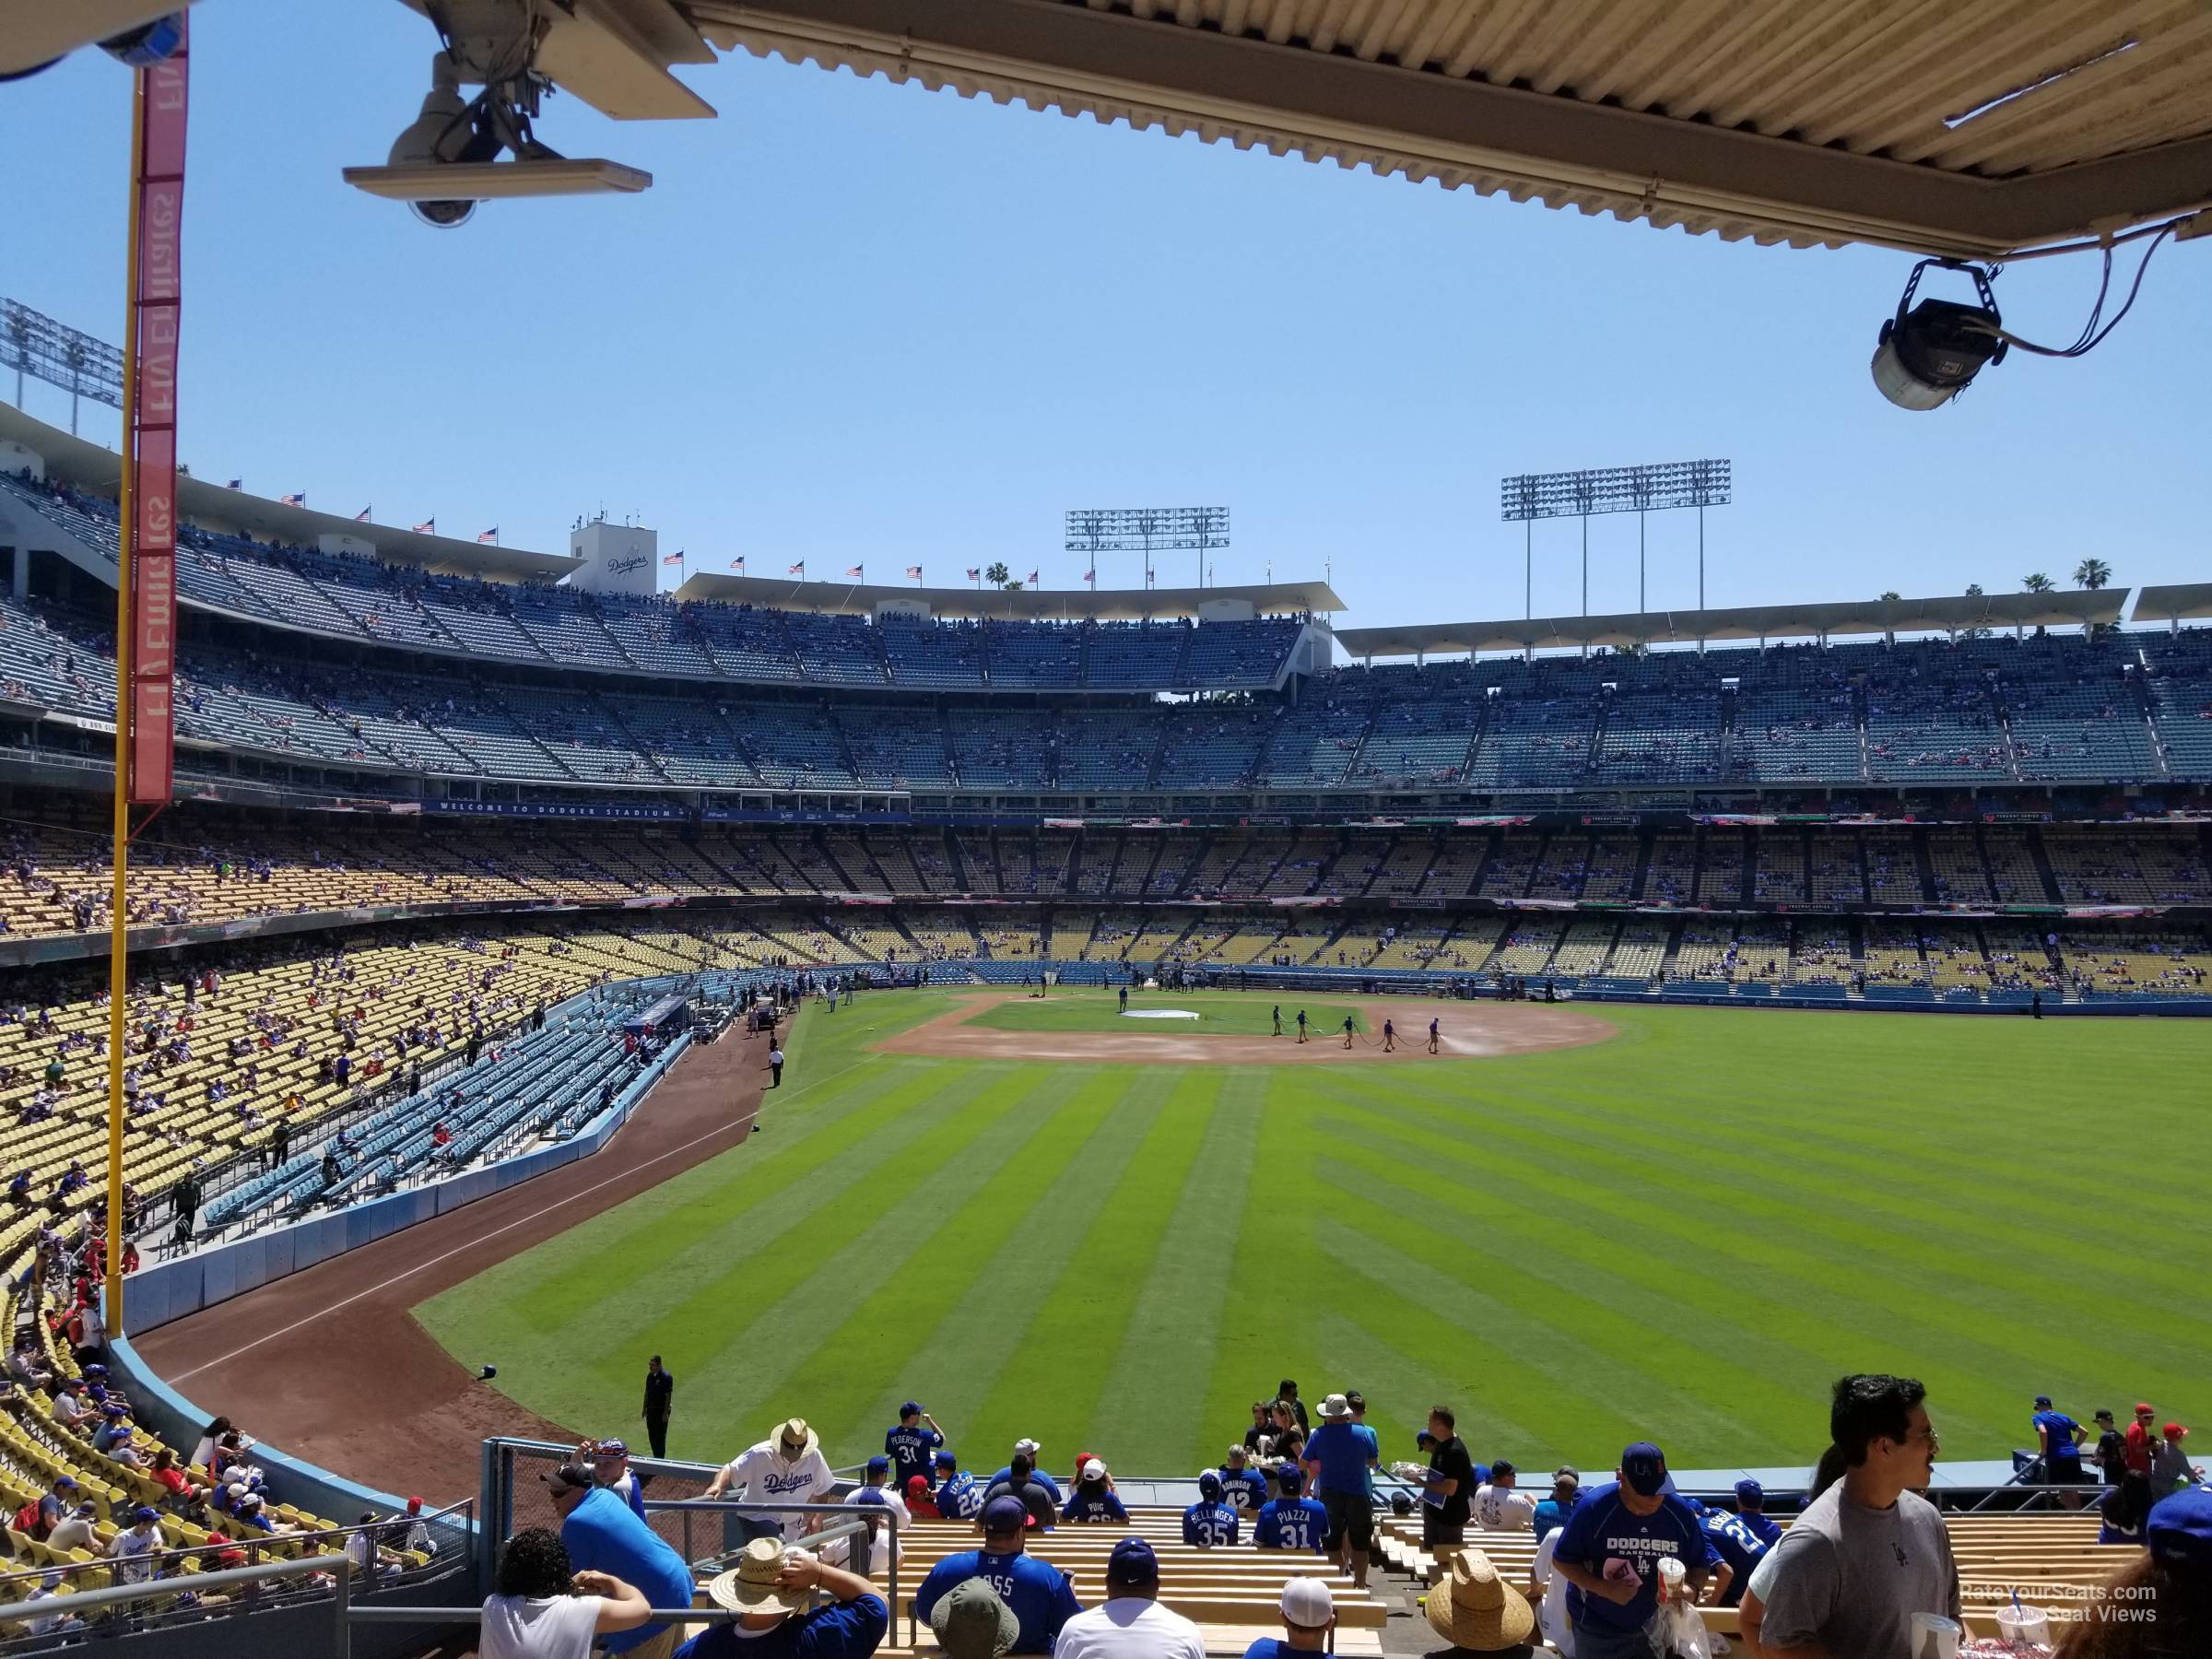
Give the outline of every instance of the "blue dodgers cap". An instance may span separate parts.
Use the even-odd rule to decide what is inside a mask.
[[[887,1474],[890,1467],[890,1460],[886,1454],[872,1455],[867,1461],[866,1471],[870,1474]]]
[[[1289,1496],[1297,1496],[1302,1488],[1303,1481],[1302,1471],[1297,1464],[1286,1464],[1277,1470],[1277,1480],[1283,1493]]]
[[[899,1415],[902,1418],[922,1414],[923,1408],[918,1403],[910,1400],[901,1405]]]
[[[1139,1586],[1157,1583],[1159,1575],[1157,1558],[1151,1546],[1143,1537],[1127,1537],[1117,1543],[1111,1554],[1105,1574],[1108,1586]]]
[[[957,1457],[950,1450],[941,1450],[935,1453],[935,1461],[937,1467],[944,1468],[957,1468]]]
[[[1648,1498],[1656,1496],[1664,1489],[1667,1477],[1664,1453],[1654,1443],[1641,1441],[1624,1448],[1620,1465],[1621,1477],[1638,1495]]]
[[[885,1507],[888,1507],[888,1500],[881,1488],[865,1488],[852,1495],[855,1503],[872,1504]]]
[[[2160,1500],[2151,1511],[2145,1526],[2146,1540],[2152,1560],[2161,1568],[2200,1575],[2212,1571],[2212,1488],[2190,1487]]]
[[[153,1507],[142,1505],[133,1510],[133,1518],[136,1523],[149,1523],[158,1520],[158,1512]]]
[[[1209,1471],[1199,1476],[1198,1488],[1202,1497],[1210,1500],[1219,1500],[1223,1491],[1223,1484],[1218,1473]]]
[[[981,1516],[981,1524],[985,1534],[1008,1534],[1021,1531],[1027,1524],[1029,1513],[1027,1507],[1021,1500],[1009,1494],[1002,1494],[984,1504]]]
[[[1735,1483],[1734,1490],[1739,1503],[1759,1504],[1763,1502],[1763,1487],[1757,1479],[1746,1478]]]
[[[2033,1401],[2033,1407],[2039,1409],[2050,1409],[2053,1404],[2051,1396],[2044,1394],[2038,1394]]]

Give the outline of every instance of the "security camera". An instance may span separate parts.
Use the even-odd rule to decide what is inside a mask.
[[[454,228],[469,220],[478,201],[485,199],[643,190],[651,185],[651,174],[606,159],[568,159],[533,137],[530,124],[545,83],[527,71],[489,83],[475,100],[464,101],[459,89],[465,71],[450,53],[442,50],[432,58],[431,87],[416,119],[394,141],[385,166],[345,168],[344,180],[368,193],[406,203],[420,221],[437,228]]]
[[[492,160],[500,147],[497,138],[484,135],[459,93],[459,71],[449,53],[441,50],[431,58],[431,86],[416,118],[395,139],[387,157],[388,168],[417,168]],[[469,220],[477,206],[473,199],[409,199],[408,207],[421,222],[438,228],[455,228]]]

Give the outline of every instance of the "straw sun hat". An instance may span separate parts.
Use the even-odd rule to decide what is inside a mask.
[[[1452,1561],[1449,1576],[1430,1588],[1424,1606],[1430,1625],[1455,1647],[1478,1652],[1500,1652],[1526,1642],[1535,1625],[1534,1610],[1526,1597],[1502,1580],[1486,1554],[1478,1548],[1466,1548]]]

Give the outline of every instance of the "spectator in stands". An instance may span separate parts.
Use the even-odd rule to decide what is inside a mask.
[[[1534,1652],[1529,1641],[1536,1621],[1529,1601],[1505,1582],[1484,1551],[1471,1547],[1453,1556],[1446,1577],[1430,1588],[1423,1608],[1432,1628],[1456,1650],[1482,1653],[1528,1655]]]
[[[701,1496],[713,1499],[734,1491],[747,1502],[786,1505],[825,1502],[836,1483],[814,1433],[803,1418],[794,1418],[782,1422],[770,1438],[753,1445],[717,1471]],[[738,1520],[754,1536],[780,1534],[787,1542],[820,1529],[818,1518],[806,1515],[748,1515],[739,1512]]]
[[[61,1475],[53,1478],[49,1490],[18,1514],[17,1528],[42,1542],[74,1508],[78,1500],[78,1484],[72,1476]]]
[[[1080,1464],[1077,1478],[1059,1519],[1071,1524],[1111,1523],[1126,1526],[1129,1519],[1125,1508],[1112,1488],[1106,1465],[1095,1457]]]
[[[1007,1469],[985,1489],[983,1497],[986,1509],[994,1498],[1008,1495],[1022,1502],[1033,1526],[1050,1529],[1059,1515],[1053,1489],[1031,1468],[1028,1454],[1017,1453]]]
[[[648,1520],[642,1499],[642,1482],[629,1466],[627,1444],[617,1437],[579,1443],[575,1453],[576,1461],[590,1463],[599,1485],[616,1493],[641,1521]]]
[[[935,1501],[941,1517],[952,1520],[969,1520],[980,1515],[984,1497],[973,1475],[959,1469],[956,1455],[948,1450],[940,1450],[935,1456],[935,1471],[939,1482],[935,1494]]]
[[[1277,1604],[1285,1632],[1283,1637],[1261,1637],[1247,1648],[1242,1659],[1280,1659],[1288,1653],[1319,1653],[1328,1651],[1335,1622],[1332,1594],[1324,1579],[1301,1576],[1287,1580]]]
[[[862,1482],[849,1494],[846,1502],[861,1507],[870,1527],[870,1563],[888,1560],[888,1534],[905,1528],[912,1520],[901,1494],[888,1485],[892,1466],[888,1457],[878,1453],[867,1460]],[[836,1540],[825,1551],[826,1559],[847,1560]]]
[[[1514,1489],[1518,1473],[1510,1460],[1499,1459],[1491,1466],[1490,1480],[1479,1488],[1474,1501],[1473,1513],[1477,1524],[1487,1532],[1529,1530],[1534,1524],[1535,1500]]]
[[[1063,1500],[1063,1495],[1054,1478],[1042,1470],[1040,1460],[1041,1443],[1032,1438],[1025,1437],[1016,1441],[1013,1454],[1018,1457],[1026,1456],[1030,1461],[1032,1477],[1046,1488],[1055,1507]],[[1009,1477],[1012,1471],[1011,1459],[1009,1465],[994,1474],[986,1485],[986,1488]]]
[[[1150,1544],[1141,1537],[1127,1537],[1113,1547],[1105,1571],[1106,1600],[1098,1607],[1069,1617],[1053,1650],[1056,1659],[1205,1659],[1205,1642],[1194,1622],[1159,1605],[1159,1577],[1157,1557]]]
[[[33,1637],[44,1637],[78,1631],[85,1628],[84,1619],[73,1615],[34,1615],[26,1611],[23,1615],[24,1629]],[[38,1584],[23,1597],[23,1606],[27,1609],[38,1603],[55,1599],[63,1593],[64,1574],[58,1571],[49,1571],[42,1575]]]
[[[2100,1545],[2141,1545],[2144,1541],[2144,1527],[2154,1502],[2150,1477],[2132,1471],[2124,1473],[2117,1483],[2102,1494],[2098,1505],[2100,1524],[2097,1542]]]
[[[149,1582],[155,1574],[151,1557],[161,1547],[156,1510],[142,1504],[132,1511],[130,1526],[117,1531],[104,1555],[115,1562],[114,1576],[117,1583],[133,1584]]]
[[[2183,1442],[2188,1433],[2187,1428],[2178,1422],[2169,1422],[2163,1426],[2161,1443],[2154,1450],[2150,1480],[2154,1493],[2162,1497],[2183,1485],[2191,1484],[2201,1478],[2201,1471],[2188,1460]]]
[[[1299,1461],[1329,1516],[1329,1552],[1350,1571],[1356,1587],[1365,1587],[1373,1524],[1369,1491],[1370,1471],[1379,1464],[1379,1452],[1372,1431],[1355,1426],[1346,1396],[1331,1394],[1321,1406],[1322,1425],[1308,1441]]]
[[[1218,1472],[1207,1470],[1199,1477],[1199,1500],[1185,1509],[1182,1518],[1182,1535],[1185,1545],[1202,1549],[1235,1546],[1240,1540],[1240,1524],[1237,1510],[1223,1500],[1223,1485]]]
[[[959,1584],[979,1578],[999,1592],[1018,1621],[1018,1634],[1008,1653],[1048,1654],[1066,1622],[1081,1611],[1066,1573],[1023,1553],[1028,1512],[1018,1499],[1002,1495],[986,1503],[980,1518],[984,1538],[982,1549],[957,1552],[941,1559],[925,1578],[915,1596],[915,1614],[929,1621],[936,1606]]]
[[[1561,1465],[1555,1472],[1551,1495],[1536,1504],[1532,1516],[1532,1527],[1539,1542],[1563,1524],[1574,1507],[1580,1496],[1580,1474],[1572,1465]]]
[[[2099,1435],[2095,1453],[2104,1483],[2116,1486],[2126,1470],[2125,1438],[2115,1426],[2113,1413],[2107,1408],[2094,1413]]]
[[[2067,1415],[2055,1409],[2049,1395],[2035,1396],[2030,1424],[2036,1435],[2043,1485],[2077,1485],[2084,1479],[2079,1448],[2088,1431]]]
[[[618,1497],[598,1485],[591,1465],[572,1460],[542,1476],[554,1506],[562,1518],[560,1535],[571,1560],[582,1571],[601,1572],[638,1587],[651,1607],[689,1606],[694,1593],[691,1573],[679,1554],[633,1514]],[[608,1653],[631,1653],[639,1659],[669,1659],[679,1635],[676,1626],[647,1623],[608,1636],[603,1646]]]
[[[1567,1606],[1578,1659],[1648,1659],[1650,1646],[1642,1632],[1657,1609],[1658,1561],[1670,1555],[1685,1564],[1689,1592],[1696,1595],[1721,1563],[1688,1505],[1668,1491],[1665,1454],[1652,1442],[1636,1442],[1624,1449],[1615,1483],[1596,1488],[1579,1500],[1558,1533],[1553,1565],[1568,1584]]]
[[[1841,1378],[1835,1386],[1830,1432],[1845,1467],[1841,1480],[1812,1501],[1776,1546],[1771,1581],[1762,1591],[1761,1649],[1777,1659],[1803,1653],[1865,1655],[1866,1659],[1910,1659],[1912,1616],[1918,1612],[1960,1618],[1960,1583],[1941,1513],[1916,1492],[1931,1480],[1939,1441],[1917,1380],[1862,1373]]]
[[[897,1425],[886,1432],[885,1450],[892,1464],[896,1484],[901,1490],[913,1476],[927,1474],[935,1452],[945,1444],[945,1436],[930,1416],[914,1401],[902,1404]]]
[[[1310,1423],[1305,1405],[1299,1395],[1299,1386],[1295,1381],[1286,1378],[1279,1383],[1276,1397],[1277,1404],[1286,1404],[1290,1407],[1295,1422],[1301,1432],[1310,1430]]]
[[[1693,1498],[1684,1500],[1698,1516],[1707,1538],[1728,1571],[1724,1585],[1715,1593],[1714,1604],[1724,1606],[1738,1605],[1769,1546],[1747,1526],[1739,1514],[1706,1505]]]
[[[62,1392],[56,1395],[52,1410],[53,1418],[62,1427],[74,1430],[80,1430],[85,1422],[100,1416],[97,1405],[89,1399],[83,1382],[77,1379],[71,1379],[63,1384]]]
[[[530,1527],[514,1534],[500,1552],[494,1594],[484,1602],[477,1646],[478,1659],[587,1659],[595,1635],[624,1633],[644,1624],[650,1605],[638,1589],[605,1572],[575,1572],[559,1536],[549,1528]]]
[[[943,1518],[930,1488],[928,1476],[916,1475],[907,1479],[904,1495],[908,1512],[915,1520],[931,1520]]]
[[[1244,1446],[1233,1443],[1228,1450],[1225,1461],[1217,1471],[1222,1482],[1226,1500],[1239,1512],[1256,1511],[1268,1500],[1269,1491],[1265,1477],[1258,1470],[1249,1465]]]
[[[642,1412],[653,1457],[666,1457],[666,1436],[672,1407],[675,1381],[672,1374],[664,1368],[662,1357],[657,1354],[651,1356],[645,1380]],[[602,1099],[602,1112],[611,1102],[608,1099]]]
[[[1020,1634],[1019,1621],[985,1579],[970,1577],[936,1603],[930,1617],[931,1627],[947,1659],[1003,1659],[1013,1648]]]
[[[1303,1411],[1302,1403],[1278,1400],[1272,1408],[1273,1429],[1270,1454],[1278,1462],[1297,1462],[1301,1459],[1308,1434],[1302,1420]]]
[[[1312,1552],[1317,1555],[1329,1555],[1330,1515],[1324,1502],[1303,1496],[1303,1475],[1297,1465],[1285,1465],[1277,1473],[1281,1495],[1262,1506],[1254,1521],[1253,1542],[1258,1548]]]
[[[1420,1477],[1424,1548],[1431,1551],[1462,1542],[1477,1486],[1475,1466],[1463,1441],[1456,1434],[1454,1411],[1445,1405],[1433,1406],[1428,1418],[1429,1464]]]
[[[88,1500],[78,1503],[54,1525],[44,1540],[51,1549],[59,1552],[79,1549],[97,1551],[94,1525],[98,1512],[94,1502]]]
[[[2082,1605],[2079,1617],[2067,1622],[2057,1644],[2056,1659],[2167,1659],[2212,1652],[2212,1488],[2194,1488],[2166,1498],[2153,1508],[2145,1525],[2147,1550],[2108,1580],[2101,1595]]]
[[[677,1650],[683,1659],[781,1659],[786,1655],[806,1655],[809,1659],[865,1659],[881,1646],[889,1626],[889,1609],[870,1581],[802,1550],[787,1549],[772,1537],[750,1540],[735,1566],[709,1582],[706,1593],[717,1605],[740,1615],[735,1624],[716,1625]],[[828,1594],[828,1604],[815,1606],[817,1593]]]
[[[2156,1414],[2151,1404],[2140,1402],[2135,1406],[2135,1419],[2124,1432],[2124,1461],[2126,1468],[2147,1475],[2151,1472],[2153,1457],[2159,1438],[2155,1427]]]

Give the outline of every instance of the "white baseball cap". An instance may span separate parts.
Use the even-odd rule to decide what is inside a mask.
[[[1040,1442],[1033,1439],[1025,1437],[1017,1441],[1014,1449],[1016,1453],[1033,1457],[1041,1449]]]
[[[1300,1577],[1288,1580],[1281,1594],[1279,1605],[1282,1617],[1290,1624],[1309,1629],[1318,1629],[1327,1626],[1333,1618],[1333,1597],[1326,1581],[1314,1577]]]
[[[1085,1463],[1080,1472],[1082,1480],[1092,1481],[1103,1478],[1107,1472],[1106,1467],[1100,1460],[1093,1458]]]

